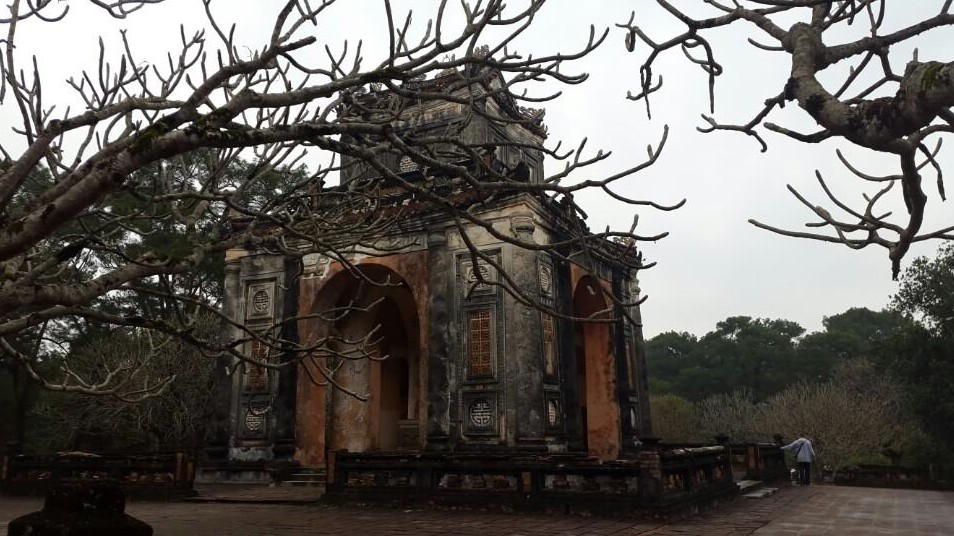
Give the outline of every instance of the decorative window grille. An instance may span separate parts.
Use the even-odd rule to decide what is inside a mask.
[[[468,313],[468,371],[470,376],[492,376],[492,354],[493,343],[492,316],[490,310],[484,310],[472,311]]]
[[[546,374],[551,376],[555,374],[556,367],[555,362],[554,326],[553,317],[544,313],[542,320],[543,342],[544,366]]]
[[[413,171],[418,169],[418,164],[412,160],[409,156],[405,156],[400,159],[399,164],[399,172],[402,173]]]
[[[245,379],[245,391],[251,393],[258,393],[267,391],[268,385],[268,379],[267,368],[254,365],[246,361],[244,365],[246,374]],[[268,345],[260,339],[255,339],[250,342],[250,348],[249,357],[254,360],[263,362],[267,360],[269,351]]]

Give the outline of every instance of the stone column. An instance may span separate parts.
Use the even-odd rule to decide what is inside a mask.
[[[612,342],[615,359],[617,391],[617,406],[620,416],[621,450],[625,453],[634,453],[636,448],[635,444],[638,434],[640,423],[638,416],[633,412],[632,401],[636,395],[636,388],[631,380],[630,371],[635,371],[632,361],[632,349],[630,345],[630,330],[624,315],[624,308],[619,305],[614,305],[614,317],[621,319],[612,325]],[[625,287],[626,281],[625,275],[614,269],[612,277],[612,290],[614,295],[623,301],[629,301],[629,297]],[[625,313],[632,313],[628,308]]]
[[[298,353],[293,351],[285,351],[280,357],[280,362],[289,364],[279,372],[274,401],[274,408],[276,412],[276,427],[273,446],[273,454],[277,460],[291,460],[294,454],[296,442],[296,430]],[[298,257],[286,258],[283,282],[284,287],[281,316],[278,320],[281,324],[281,338],[289,345],[296,345],[299,341],[298,322],[292,319],[298,315],[299,296],[302,267],[301,261]]]
[[[661,452],[658,438],[644,437],[642,440],[643,445],[638,455],[639,465],[639,494],[642,499],[647,500],[658,500],[662,496],[664,484],[663,479]]]
[[[213,375],[212,398],[213,409],[207,434],[206,458],[212,462],[223,462],[227,460],[232,426],[231,410],[233,403],[233,379],[230,368],[233,359],[228,355],[217,356]],[[240,282],[241,263],[235,262],[226,264],[223,304],[224,315],[233,320],[237,319],[243,295]],[[234,337],[234,328],[223,321],[220,332],[220,342],[225,343]]]
[[[510,423],[518,448],[543,449],[546,424],[545,405],[543,390],[543,357],[541,353],[542,335],[541,312],[534,307],[518,303],[515,298],[507,295],[505,305],[509,310],[506,326],[508,386],[512,396],[507,396],[513,405],[508,411],[513,410],[514,417]],[[509,276],[517,287],[532,299],[539,299],[539,279],[536,252],[511,245]],[[516,240],[533,243],[534,224],[533,215],[528,213],[511,217],[511,227]]]
[[[427,240],[428,250],[427,261],[429,292],[429,316],[426,320],[428,327],[428,409],[426,431],[427,435],[426,446],[428,450],[446,451],[452,449],[452,406],[454,383],[450,361],[451,336],[450,327],[452,323],[450,316],[453,297],[449,281],[453,281],[454,271],[450,254],[447,250],[447,238],[444,231],[436,231],[428,234]]]
[[[577,369],[576,342],[576,324],[562,319],[559,324],[558,338],[561,373],[560,377],[563,402],[564,427],[568,450],[577,452],[585,450],[586,423],[581,421],[580,408],[579,374]],[[559,290],[556,294],[558,300],[557,309],[567,316],[574,316],[572,279],[569,264],[563,260],[554,265],[555,288]]]
[[[635,324],[633,331],[633,362],[636,385],[634,386],[639,404],[639,413],[638,418],[640,422],[637,432],[645,436],[653,436],[653,430],[651,417],[650,398],[646,360],[645,341],[643,335],[641,313],[640,307],[637,305],[630,308],[630,314]],[[639,281],[633,276],[630,292],[630,300],[634,302],[640,299]]]
[[[332,436],[328,443],[335,450],[345,450],[353,452],[367,452],[374,447],[373,440],[377,438],[377,430],[371,427],[376,423],[372,421],[372,405],[379,403],[372,391],[371,370],[372,362],[368,359],[349,359],[345,357],[335,357],[342,363],[335,375],[336,380],[341,389],[336,388],[331,390],[331,406],[333,414]],[[355,326],[350,326],[341,335],[354,340],[364,336],[369,332],[370,326],[360,324]],[[341,344],[338,350],[344,355],[357,356],[365,349],[363,344],[357,343],[352,345]],[[361,395],[370,395],[366,401],[362,401],[349,394],[345,390]]]

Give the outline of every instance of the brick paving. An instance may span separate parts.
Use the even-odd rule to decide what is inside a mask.
[[[954,493],[945,492],[814,486],[809,488],[785,488],[772,497],[756,500],[739,500],[718,510],[675,523],[554,515],[505,514],[474,511],[434,511],[321,507],[314,505],[211,503],[185,502],[130,502],[126,511],[154,526],[156,536],[198,536],[209,534],[229,536],[345,535],[488,536],[717,536],[740,535],[769,536],[878,536],[887,535],[936,536],[954,534]],[[0,535],[4,534],[8,520],[40,508],[41,500],[0,497]]]

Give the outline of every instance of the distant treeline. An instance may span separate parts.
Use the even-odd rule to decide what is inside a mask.
[[[931,463],[954,470],[954,325],[954,244],[942,246],[936,258],[917,258],[901,278],[897,293],[881,312],[858,307],[823,319],[823,331],[806,334],[803,327],[789,320],[734,316],[716,324],[715,329],[700,337],[684,332],[669,331],[647,340],[647,357],[656,434],[671,440],[706,440],[713,433],[730,433],[740,440],[769,439],[772,431],[790,435],[815,433],[832,453],[839,450],[837,466],[858,461],[900,459],[911,465]]]

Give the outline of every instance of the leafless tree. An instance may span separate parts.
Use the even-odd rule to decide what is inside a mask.
[[[167,451],[201,447],[211,409],[212,361],[203,358],[200,349],[184,343],[181,339],[137,328],[119,328],[106,335],[101,335],[74,345],[69,356],[69,370],[84,380],[116,388],[116,397],[92,397],[77,393],[43,393],[34,411],[30,429],[33,444],[45,450],[71,450],[94,448],[88,444],[91,440],[100,445],[95,450],[113,450],[135,448],[151,451]],[[196,337],[207,338],[218,332],[218,320],[204,313],[195,323]],[[167,385],[160,394],[153,387],[158,380]]]
[[[827,465],[837,472],[854,457],[879,453],[884,448],[901,437],[901,426],[893,407],[893,401],[879,397],[866,396],[846,384],[835,380],[810,384],[804,383],[797,384],[768,399],[760,409],[759,426],[765,430],[772,430],[789,438],[807,436],[812,440],[819,464]]]
[[[693,403],[677,395],[671,394],[663,394],[661,395],[652,395],[650,399],[654,435],[668,442],[687,442],[695,440],[711,441],[713,437],[698,437],[698,430],[694,425],[694,413],[695,409]]]
[[[864,360],[853,360],[840,365],[830,380],[810,383],[802,382],[790,386],[762,402],[756,403],[747,391],[740,390],[707,398],[695,405],[695,440],[705,440],[717,434],[728,434],[733,441],[767,442],[778,433],[790,439],[805,435],[812,440],[820,464],[828,465],[837,472],[854,458],[880,453],[885,448],[902,449],[904,440],[917,435],[905,410],[904,397],[898,384],[883,374],[879,374],[870,363]]]
[[[68,20],[69,3],[44,0],[12,0],[7,18],[0,93],[3,108],[20,116],[16,141],[2,140],[0,174],[0,348],[27,364],[32,361],[6,341],[15,334],[47,322],[93,322],[174,335],[215,355],[226,353],[248,361],[241,349],[252,341],[301,356],[342,354],[338,347],[360,348],[343,357],[371,357],[374,329],[360,340],[335,340],[333,335],[302,347],[282,338],[280,326],[259,332],[238,326],[246,336],[222,342],[200,337],[193,325],[199,310],[215,311],[213,300],[194,285],[188,292],[177,280],[234,247],[294,256],[320,253],[347,265],[370,284],[377,284],[349,263],[349,254],[377,245],[408,217],[402,198],[450,216],[461,226],[474,225],[527,249],[550,249],[555,255],[608,254],[635,270],[647,267],[635,250],[636,241],[661,239],[666,233],[643,236],[630,229],[589,233],[583,225],[570,241],[543,245],[501,234],[480,216],[480,204],[505,195],[533,195],[564,206],[579,220],[572,194],[583,189],[603,190],[623,207],[677,208],[617,195],[613,185],[656,162],[666,137],[642,161],[601,179],[576,180],[574,172],[610,157],[606,152],[584,150],[585,140],[572,150],[541,144],[521,145],[565,166],[539,182],[522,181],[481,159],[486,147],[466,144],[450,133],[395,128],[410,103],[451,103],[501,124],[540,125],[542,113],[521,106],[553,100],[560,92],[538,94],[534,88],[581,84],[588,76],[570,73],[575,62],[591,53],[609,34],[591,28],[590,37],[577,51],[520,55],[515,49],[521,35],[531,27],[545,0],[529,0],[514,9],[497,0],[451,3],[442,0],[424,30],[384,1],[379,16],[387,21],[388,52],[377,62],[364,56],[360,43],[345,42],[339,47],[317,47],[319,31],[345,3],[332,0],[289,0],[278,5],[269,40],[258,44],[241,43],[234,28],[219,22],[232,3],[203,0],[206,29],[191,33],[184,28],[166,63],[149,65],[138,57],[135,42],[124,34],[120,50],[105,47],[68,81],[82,109],[65,108],[48,103],[38,63],[22,57],[15,43],[23,31],[49,31]],[[92,380],[67,364],[52,378],[31,367],[32,378],[50,389],[91,394],[123,394],[114,375]],[[137,16],[165,7],[160,0],[91,0],[113,17]],[[425,180],[410,182],[384,163],[406,158],[425,172]],[[348,188],[331,185],[339,170],[358,167],[375,173]],[[501,271],[498,283],[524,303],[540,306]],[[106,307],[116,300],[162,302],[163,315],[143,306],[121,309]],[[499,96],[517,113],[497,114],[484,103]],[[450,81],[440,92],[421,81],[439,75]],[[327,319],[337,318],[362,304],[316,313]],[[309,171],[302,163],[317,153],[326,164]],[[156,378],[143,392],[161,391],[168,379]],[[296,366],[252,359],[261,367]],[[280,188],[271,183],[276,173],[285,178]],[[438,179],[451,178],[452,192]]]
[[[751,391],[744,389],[738,389],[728,393],[715,395],[698,402],[695,408],[695,428],[698,440],[709,440],[718,435],[727,435],[734,442],[758,441],[765,441],[772,436],[772,432],[766,432],[758,427],[760,407],[755,403]]]
[[[714,110],[714,83],[723,70],[709,36],[720,28],[748,25],[759,37],[747,39],[752,46],[771,52],[791,66],[789,79],[778,81],[778,93],[769,96],[754,117],[744,124],[725,124],[706,114],[701,132],[734,131],[753,137],[764,151],[768,148],[759,127],[810,144],[833,138],[842,139],[860,147],[897,156],[899,164],[898,173],[887,175],[869,174],[852,165],[839,150],[836,154],[851,174],[878,187],[859,207],[837,197],[819,171],[815,174],[832,210],[812,202],[789,184],[789,191],[819,219],[806,225],[821,231],[793,231],[750,220],[757,227],[787,236],[832,242],[858,250],[872,244],[887,248],[894,278],[898,276],[901,261],[912,243],[932,239],[954,239],[954,226],[929,231],[922,229],[928,199],[920,172],[928,167],[935,176],[939,198],[945,199],[942,168],[937,159],[943,137],[954,131],[954,64],[947,57],[937,61],[920,61],[916,49],[913,58],[902,65],[890,50],[900,44],[915,45],[925,32],[949,31],[954,24],[951,0],[937,0],[937,13],[909,26],[888,30],[885,0],[702,0],[712,16],[695,18],[669,0],[656,0],[657,4],[686,26],[683,33],[662,39],[637,26],[638,13],[622,26],[626,31],[626,45],[631,52],[640,41],[651,49],[641,66],[639,88],[630,98],[644,101],[649,111],[650,96],[662,88],[662,76],[655,76],[654,67],[661,54],[679,47],[690,61],[700,66],[708,76],[711,114]],[[772,112],[794,100],[821,128],[816,132],[804,133],[766,121]],[[892,190],[900,192],[907,214],[899,219],[878,206]],[[894,8],[907,10],[914,6],[896,4]]]

